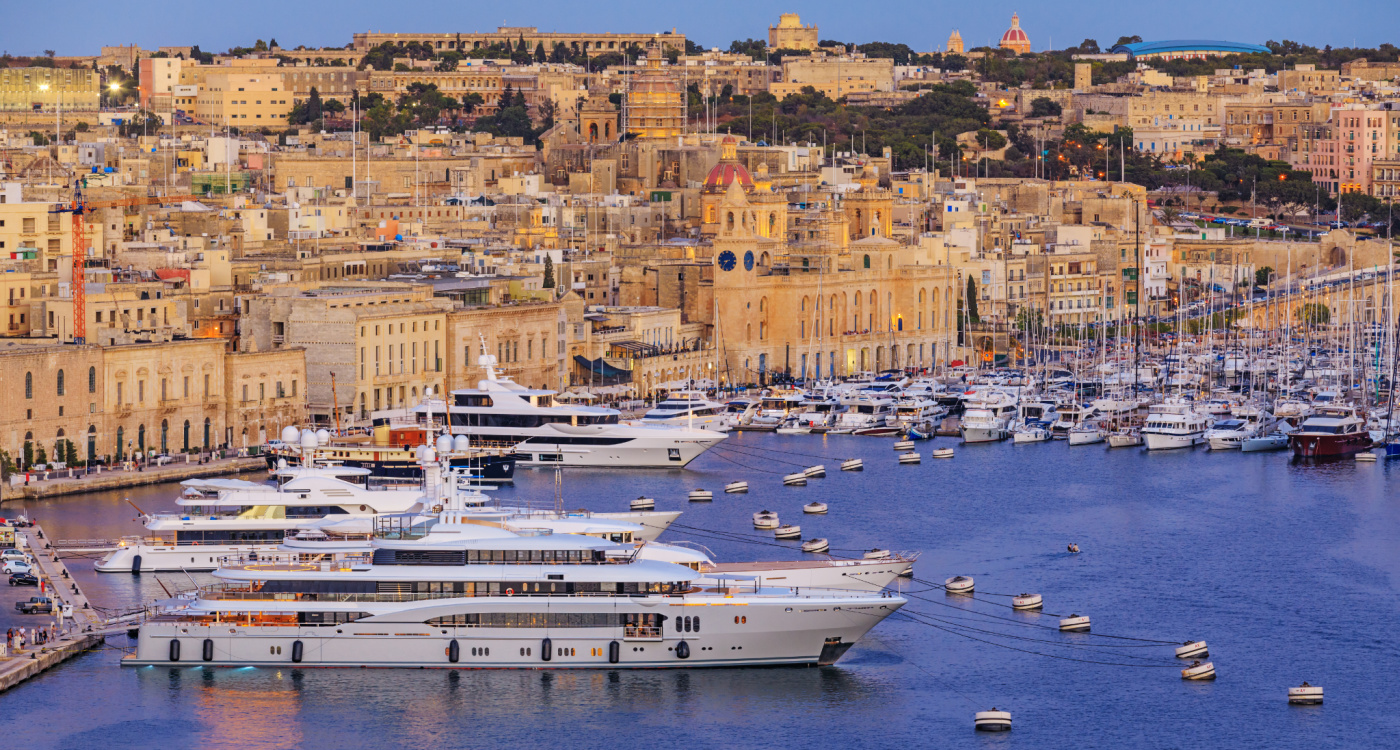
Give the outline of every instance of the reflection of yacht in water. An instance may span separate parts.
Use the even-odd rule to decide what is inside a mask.
[[[619,411],[606,408],[555,404],[553,390],[529,389],[495,373],[495,357],[485,353],[477,359],[488,375],[476,388],[452,391],[446,404],[436,403],[415,407],[414,412],[430,413],[435,421],[446,408],[452,434],[467,436],[472,447],[512,447],[517,462],[529,465],[552,465],[602,467],[682,467],[726,437],[723,433],[684,426],[619,424]]]

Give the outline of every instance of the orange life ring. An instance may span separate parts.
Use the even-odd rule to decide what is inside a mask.
[[[513,596],[513,589],[509,588],[505,589],[505,594],[508,596]]]

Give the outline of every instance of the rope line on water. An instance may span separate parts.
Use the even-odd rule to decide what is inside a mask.
[[[709,453],[720,459],[750,470],[770,474],[783,474],[784,472],[754,467],[750,466],[728,457],[719,452],[715,449],[711,449]]]
[[[808,464],[778,459],[770,456],[766,456],[759,453],[753,453],[738,447],[719,444],[713,450],[733,451],[749,457],[759,458],[763,460],[795,466],[800,466],[805,468]]]
[[[1045,653],[994,642],[921,620],[917,614],[909,614],[899,611],[890,616],[902,617],[913,622],[974,641],[1014,651],[1051,658],[1076,662],[1110,666],[1117,666],[1143,668],[1167,668],[1176,669],[1180,666],[1176,664],[1134,664],[1091,660]]]
[[[842,460],[826,456],[795,451],[789,451],[780,449],[755,446],[744,446],[754,449],[764,451],[781,453],[825,460]],[[724,447],[733,449],[733,446],[726,446]]]

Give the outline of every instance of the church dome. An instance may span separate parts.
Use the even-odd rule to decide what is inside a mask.
[[[1019,53],[1025,53],[1030,52],[1030,43],[1027,34],[1020,28],[1018,15],[1013,13],[1011,27],[1003,34],[999,47],[1013,50]]]
[[[754,182],[748,171],[737,159],[737,140],[732,136],[726,136],[721,142],[721,159],[709,173],[704,184],[704,189],[708,192],[722,192],[731,184],[737,182],[747,191],[753,188]]]

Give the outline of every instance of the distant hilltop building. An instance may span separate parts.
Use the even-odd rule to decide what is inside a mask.
[[[795,13],[786,13],[780,15],[779,23],[775,26],[770,26],[768,32],[768,47],[772,49],[815,50],[818,46],[819,39],[817,26],[803,26],[799,15]]]
[[[1008,49],[1018,54],[1025,54],[1031,52],[1031,44],[1025,31],[1021,29],[1018,15],[1014,13],[1011,20],[1011,26],[1002,36],[999,46],[1004,49]]]
[[[959,31],[955,29],[949,36],[946,47],[946,52],[954,54],[961,54],[965,52],[965,45]]]

